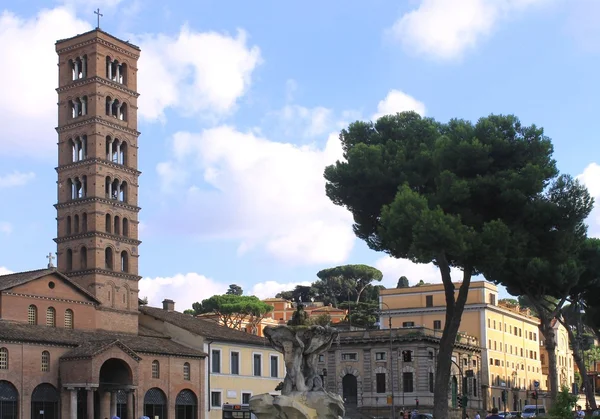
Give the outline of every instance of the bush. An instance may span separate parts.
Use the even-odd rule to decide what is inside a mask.
[[[567,386],[563,386],[558,394],[557,399],[553,406],[549,411],[549,417],[553,419],[569,419],[574,417],[573,410],[577,401],[577,396],[570,394],[569,388]]]

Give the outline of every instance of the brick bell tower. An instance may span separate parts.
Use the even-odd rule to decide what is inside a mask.
[[[98,29],[56,43],[56,51],[59,57],[58,118],[58,184],[57,225],[58,269],[94,295],[101,303],[96,320],[96,328],[137,333],[138,321],[138,248],[141,243],[138,239],[138,179],[141,173],[137,170],[138,164],[137,99],[137,62],[141,51],[138,47],[118,39]]]

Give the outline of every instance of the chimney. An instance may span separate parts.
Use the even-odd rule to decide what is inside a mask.
[[[169,299],[165,299],[162,303],[163,303],[163,310],[170,311],[174,311],[175,306],[175,302],[174,301]]]

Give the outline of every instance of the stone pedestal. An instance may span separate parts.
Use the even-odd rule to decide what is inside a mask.
[[[255,396],[250,399],[250,407],[252,411],[258,419],[341,419],[345,413],[344,404],[340,396],[335,394],[324,391],[309,391],[307,392],[293,392],[287,395],[273,396],[269,394],[263,394]]]

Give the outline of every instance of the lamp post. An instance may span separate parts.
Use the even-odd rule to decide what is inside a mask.
[[[393,386],[394,384],[394,377],[393,358],[392,353],[393,355],[392,338],[392,320],[391,313],[389,313],[388,317],[390,348],[389,362],[390,368],[391,395],[391,419],[395,419],[395,411],[394,390]],[[380,301],[380,304],[385,306],[389,312],[390,307],[382,301]],[[381,317],[383,312],[380,307],[379,313]],[[381,325],[381,318],[380,322]]]

